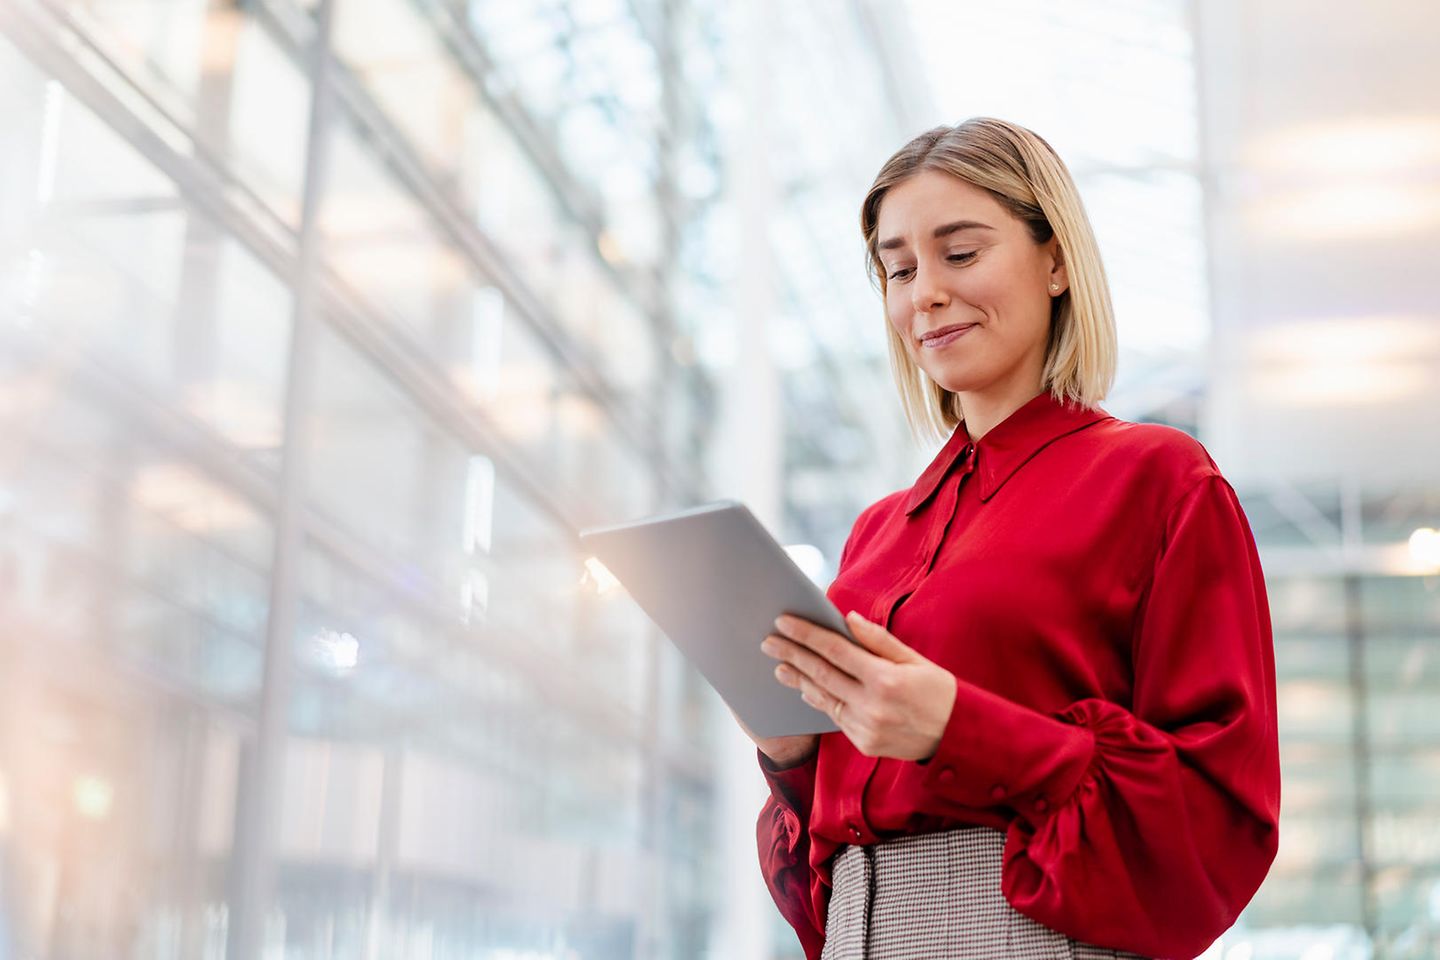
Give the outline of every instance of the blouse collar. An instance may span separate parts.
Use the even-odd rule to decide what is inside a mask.
[[[980,441],[972,443],[963,421],[956,426],[951,436],[911,489],[905,504],[906,514],[912,514],[930,498],[954,464],[974,452],[982,502],[988,501],[1013,474],[1041,450],[1055,440],[1113,416],[1100,408],[1088,410],[1071,403],[1057,401],[1046,388],[992,428]]]

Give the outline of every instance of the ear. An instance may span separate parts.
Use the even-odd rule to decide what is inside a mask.
[[[1050,249],[1051,268],[1048,279],[1046,284],[1058,284],[1058,289],[1048,290],[1051,297],[1058,297],[1068,289],[1069,281],[1064,255],[1056,237],[1052,236],[1047,245]]]

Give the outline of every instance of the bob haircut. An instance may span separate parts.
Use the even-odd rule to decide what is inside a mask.
[[[1025,127],[989,117],[973,117],[956,126],[938,126],[914,138],[885,162],[866,195],[861,209],[861,227],[867,250],[867,271],[884,298],[887,278],[877,250],[878,213],[888,190],[924,169],[944,172],[987,191],[1010,213],[1025,224],[1037,245],[1056,235],[1068,276],[1068,289],[1051,299],[1051,319],[1042,384],[1057,400],[1092,409],[1107,395],[1115,377],[1117,338],[1108,283],[1093,232],[1068,169],[1047,142]],[[886,317],[892,371],[912,433],[918,438],[943,439],[965,418],[958,395],[936,384],[912,359],[905,342]]]

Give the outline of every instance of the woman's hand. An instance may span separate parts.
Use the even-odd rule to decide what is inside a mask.
[[[881,626],[852,611],[845,619],[859,646],[838,633],[801,618],[785,615],[776,619],[777,633],[767,636],[761,648],[780,661],[775,674],[782,683],[800,690],[806,702],[834,717],[837,703],[844,703],[837,725],[863,755],[912,760],[929,759],[937,750],[956,697],[955,675],[914,651]]]
[[[732,714],[744,731],[763,753],[778,767],[786,767],[798,765],[807,759],[818,750],[818,734],[805,734],[763,738],[755,734],[731,708]]]

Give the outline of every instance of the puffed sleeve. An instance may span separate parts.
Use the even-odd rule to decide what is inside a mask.
[[[817,758],[815,754],[796,766],[778,768],[757,747],[757,758],[771,791],[757,821],[757,838],[761,867],[768,889],[781,914],[795,930],[807,957],[818,957],[824,939],[824,922],[815,916],[811,892],[810,843],[808,825],[814,790]]]
[[[1195,483],[1169,510],[1151,576],[1137,609],[1132,645],[1134,676],[1132,710],[1103,699],[1083,699],[1049,716],[957,679],[956,702],[936,753],[925,762],[926,801],[942,813],[1004,804],[1014,810],[1005,848],[1001,890],[1016,910],[1076,939],[1159,958],[1196,957],[1231,925],[1258,888],[1277,852],[1280,789],[1273,644],[1265,586],[1254,540],[1234,491],[1222,475],[1210,474]]]

